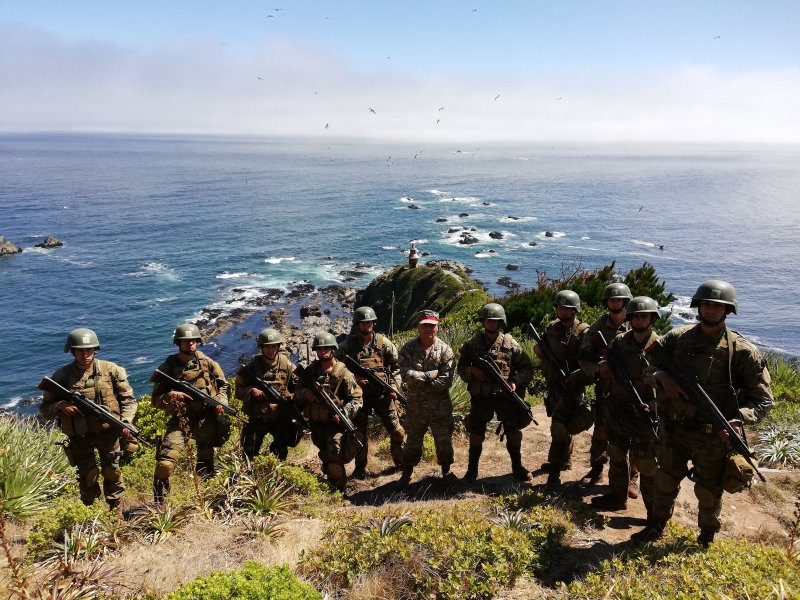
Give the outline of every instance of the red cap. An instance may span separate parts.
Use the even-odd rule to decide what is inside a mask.
[[[437,312],[430,310],[423,310],[418,313],[418,323],[421,324],[429,323],[432,324],[438,324],[439,320],[440,320],[439,315]]]

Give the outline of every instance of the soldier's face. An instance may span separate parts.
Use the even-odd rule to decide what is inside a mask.
[[[625,304],[624,299],[620,298],[611,298],[607,300],[607,305],[609,312],[616,314],[620,313],[623,309]]]
[[[568,322],[574,319],[575,309],[569,307],[561,306],[557,306],[556,309],[556,314],[558,319],[562,321]]]
[[[268,360],[273,360],[277,354],[280,346],[280,344],[265,344],[260,347],[262,355]]]
[[[491,334],[498,332],[500,327],[501,321],[497,319],[484,319],[483,325],[486,332]]]
[[[180,352],[187,354],[192,354],[196,352],[198,343],[198,340],[194,339],[191,340],[187,339],[178,340],[178,347]]]
[[[650,313],[642,313],[633,315],[631,319],[631,327],[637,332],[641,332],[645,331],[650,327],[652,319]]]
[[[699,315],[702,321],[709,324],[720,324],[724,319],[727,312],[727,306],[718,302],[706,301],[701,301],[698,309]]]
[[[420,338],[423,343],[432,343],[438,332],[438,324],[428,323],[419,323],[418,328]]]
[[[333,357],[333,347],[323,347],[315,350],[318,359],[324,362],[330,361]]]
[[[82,369],[87,369],[91,365],[96,353],[96,348],[77,348],[72,350],[77,365]]]
[[[374,321],[362,321],[358,323],[358,329],[362,335],[366,335],[372,332],[374,328]]]

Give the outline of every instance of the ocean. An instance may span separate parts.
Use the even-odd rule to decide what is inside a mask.
[[[596,268],[615,260],[620,273],[649,261],[677,297],[675,308],[687,319],[688,299],[702,280],[718,277],[732,282],[739,295],[739,314],[728,324],[761,346],[800,356],[800,268],[800,147],[630,147],[514,145],[408,145],[336,139],[295,140],[218,137],[49,134],[1,134],[0,143],[0,234],[25,248],[22,254],[0,258],[0,406],[28,413],[40,378],[70,360],[62,351],[67,332],[76,327],[95,328],[101,340],[100,356],[125,366],[137,395],[150,392],[149,374],[172,351],[171,334],[177,324],[200,317],[203,309],[265,311],[252,305],[268,289],[285,290],[294,281],[364,287],[374,275],[404,260],[411,241],[430,257],[463,261],[493,294],[502,295],[507,289],[496,282],[505,275],[523,287],[535,286],[538,269],[553,277],[577,267]],[[255,351],[252,341],[209,345],[207,351],[229,369],[244,350]],[[49,234],[60,238],[65,246],[50,251],[33,247]],[[475,245],[459,244],[462,227],[474,228]]]

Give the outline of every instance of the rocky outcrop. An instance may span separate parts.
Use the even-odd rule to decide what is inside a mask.
[[[519,269],[519,265],[511,263],[508,263],[505,268],[508,270],[513,271],[515,271]]]
[[[442,217],[436,219],[436,222],[439,223],[447,222],[447,219]]]
[[[63,246],[63,242],[53,236],[47,236],[44,241],[35,245],[35,247],[44,248],[54,248]]]
[[[394,331],[414,329],[416,325],[416,315],[418,311],[427,308],[437,310],[442,316],[474,303],[488,301],[488,297],[479,283],[471,279],[459,263],[452,261],[429,261],[428,266],[418,266],[414,268],[399,266],[378,276],[362,291],[358,292],[355,306],[371,306],[377,314],[379,330],[388,332],[393,325]]]
[[[467,245],[474,244],[479,242],[478,238],[467,233],[462,233],[460,238],[458,241],[459,244]]]
[[[502,232],[493,231],[489,233],[489,237],[493,239],[503,239],[504,236]]]
[[[2,236],[0,236],[0,256],[15,254],[22,252],[22,248],[16,245],[9,240]]]

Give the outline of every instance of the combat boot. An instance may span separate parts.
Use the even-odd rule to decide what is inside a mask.
[[[482,451],[482,445],[476,445],[470,444],[469,449],[468,467],[463,479],[466,481],[476,481],[478,474],[478,467],[480,458]]]
[[[531,476],[529,471],[522,465],[520,449],[518,448],[509,451],[512,465],[512,474],[515,479],[519,481],[526,482],[531,481]]]
[[[628,484],[627,493],[628,498],[635,499],[639,497],[640,493],[639,485],[636,481],[632,479]]]
[[[634,545],[641,545],[656,541],[662,537],[663,537],[666,523],[660,522],[651,522],[646,525],[644,529],[631,535],[630,540]]]
[[[162,505],[170,490],[170,483],[169,479],[164,480],[154,477],[153,482],[153,489],[154,503],[157,505]]]
[[[699,534],[697,539],[697,543],[703,547],[708,548],[710,544],[714,541],[716,531],[706,529],[702,529]]]
[[[549,472],[549,474],[545,484],[547,488],[556,488],[561,486],[560,469],[554,469]]]
[[[448,465],[441,465],[441,470],[442,478],[445,479],[450,479],[455,478],[455,476],[451,471],[451,465],[447,464]]]
[[[399,487],[406,487],[410,484],[411,478],[413,474],[413,467],[405,466],[403,470],[402,474],[400,478],[397,482]]]
[[[600,510],[617,511],[627,509],[627,498],[622,498],[612,494],[605,494],[603,495],[592,498],[591,505]]]
[[[122,511],[121,504],[119,500],[108,500],[107,503],[109,507],[111,513],[119,520],[123,520],[124,518]]]
[[[198,461],[196,465],[196,471],[198,475],[203,481],[207,481],[213,477],[215,473],[215,466],[213,461]]]
[[[351,476],[353,479],[360,480],[365,480],[367,476],[366,470],[364,466],[358,465],[354,470]]]
[[[601,463],[591,465],[590,471],[583,476],[580,481],[582,486],[586,487],[594,485],[599,482],[602,477],[603,473],[603,464]]]

